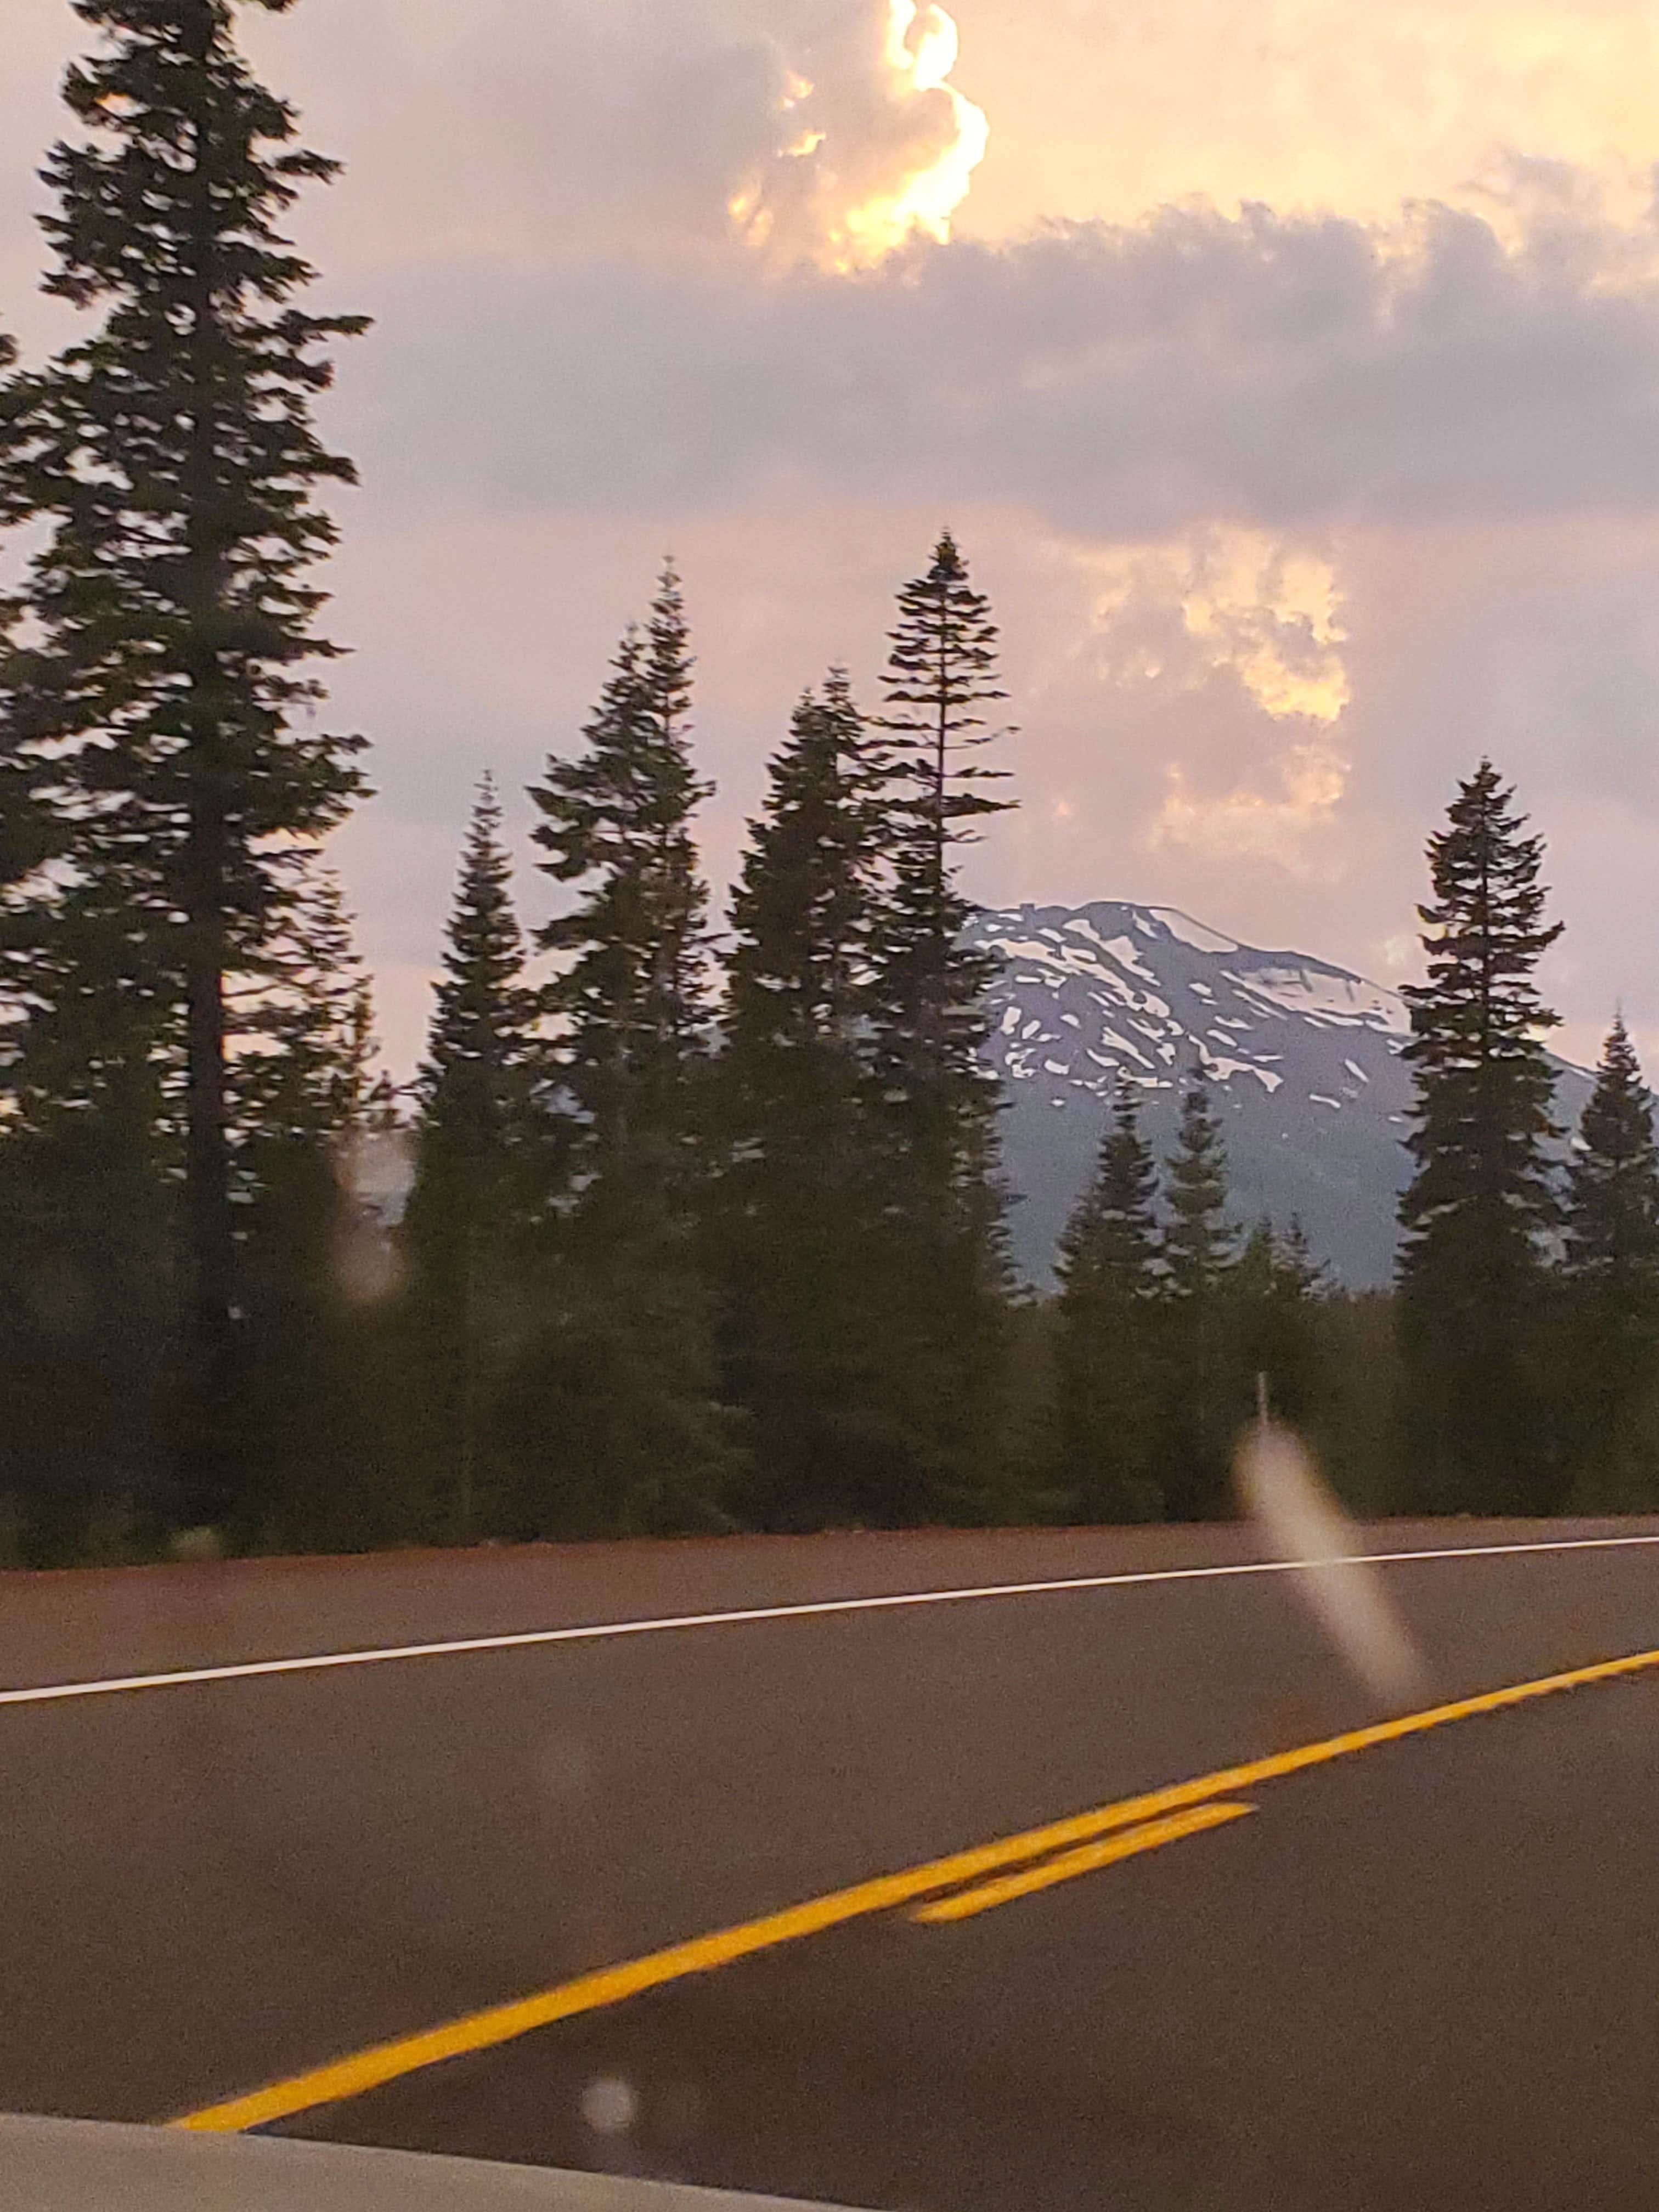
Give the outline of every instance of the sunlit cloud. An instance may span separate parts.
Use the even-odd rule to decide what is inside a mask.
[[[1256,200],[1285,210],[1316,206],[1364,216],[1386,216],[1404,200],[1431,197],[1486,210],[1507,149],[1593,170],[1626,207],[1646,204],[1659,146],[1659,18],[1649,0],[1400,0],[1365,9],[1341,0],[1073,0],[1062,6],[1006,7],[959,0],[975,67],[997,88],[998,152],[975,193],[969,222],[975,234],[1007,237],[1052,216],[1129,220],[1154,205],[1199,194],[1227,210]]]
[[[1277,720],[1293,716],[1333,724],[1350,702],[1349,681],[1341,653],[1340,595],[1334,565],[1319,553],[1280,542],[1264,531],[1218,525],[1170,543],[1082,548],[1075,554],[1094,586],[1093,618],[1097,635],[1109,642],[1115,635],[1132,640],[1114,678],[1196,687],[1217,671],[1230,671],[1261,712]],[[1149,623],[1168,636],[1171,617],[1179,622],[1180,648],[1161,650],[1149,633]]]
[[[346,158],[346,179],[295,212],[331,300],[377,316],[325,406],[331,437],[363,465],[335,573],[337,631],[360,649],[332,672],[339,723],[373,734],[380,799],[345,832],[346,866],[400,1066],[416,1055],[470,779],[488,763],[514,788],[581,724],[604,656],[666,544],[684,559],[701,648],[700,753],[721,786],[701,831],[710,878],[728,881],[791,702],[833,656],[873,699],[891,587],[949,518],[1002,621],[1022,806],[968,852],[971,889],[989,901],[1130,894],[1182,906],[1256,942],[1300,944],[1380,975],[1413,973],[1424,839],[1469,760],[1490,746],[1547,833],[1567,951],[1553,955],[1568,1050],[1593,1056],[1615,997],[1659,1039],[1659,992],[1643,951],[1659,936],[1659,756],[1650,739],[1659,677],[1659,301],[1650,167],[1659,157],[1659,10],[1644,0],[945,0],[949,11],[860,0],[310,0],[238,15],[260,72],[298,101],[309,140]],[[38,359],[73,317],[37,295],[40,153],[64,125],[57,81],[88,33],[61,0],[9,0],[0,117],[0,315]]]
[[[1212,700],[1230,726],[1256,737],[1246,774],[1224,773],[1219,778],[1183,758],[1169,762],[1161,805],[1146,829],[1149,848],[1176,847],[1212,858],[1265,860],[1299,874],[1322,872],[1328,866],[1317,836],[1331,823],[1346,787],[1350,762],[1338,726],[1351,699],[1339,582],[1333,562],[1322,553],[1247,527],[1218,526],[1165,544],[1078,548],[1075,556],[1091,581],[1093,647],[1101,678],[1111,687],[1167,696],[1199,693]]]
[[[842,274],[872,266],[917,237],[945,244],[989,141],[986,113],[949,82],[958,57],[958,32],[953,17],[930,0],[873,0],[844,38],[824,43],[807,73],[790,69],[778,105],[778,144],[773,156],[749,174],[728,200],[727,212],[735,231],[748,245],[782,266],[805,262]]]
[[[1148,848],[1180,848],[1216,862],[1246,860],[1270,862],[1298,877],[1325,878],[1333,872],[1330,861],[1314,841],[1316,834],[1329,826],[1345,790],[1351,762],[1330,742],[1312,738],[1291,744],[1269,767],[1272,788],[1244,784],[1213,793],[1198,790],[1182,763],[1172,763],[1167,770],[1165,800],[1148,829]]]

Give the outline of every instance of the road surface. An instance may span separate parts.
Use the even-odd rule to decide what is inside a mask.
[[[1653,1523],[1524,1527],[1462,1522],[1369,1531],[1387,1594],[1424,1654],[1423,1723],[1349,1740],[1386,1716],[1325,1643],[1295,1573],[1254,1571],[1245,1530],[850,1538],[0,1578],[0,1680],[29,1695],[1,1702],[0,2108],[135,2121],[198,2114],[328,2140],[612,2171],[903,2212],[1193,2208],[1650,2208],[1659,2166],[1659,1663],[1473,1711],[1463,1701],[1659,1648],[1659,1544]],[[406,2039],[529,1999],[453,2044]],[[449,1646],[360,1664],[271,1664],[415,1645]],[[192,1675],[65,1696],[76,1684]]]

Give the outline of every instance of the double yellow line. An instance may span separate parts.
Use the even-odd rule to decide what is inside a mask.
[[[244,2131],[356,2095],[444,2060],[492,2047],[561,2021],[615,2005],[647,1990],[843,1924],[931,1899],[913,1917],[933,1923],[954,1921],[1248,1814],[1253,1807],[1222,1799],[1332,1761],[1565,1691],[1595,1685],[1659,1668],[1659,1650],[1649,1650],[1502,1688],[1358,1729],[1124,1800],[824,1896],[357,2053],[252,2093],[188,2113],[171,2124],[211,2133]]]
[[[917,1909],[911,1917],[921,1923],[940,1924],[966,1918],[1188,1836],[1244,1816],[1256,1808],[1249,1803],[1223,1801],[1198,1806],[1161,1820],[1145,1822],[1100,1842],[1042,1860],[1035,1866],[955,1893]]]

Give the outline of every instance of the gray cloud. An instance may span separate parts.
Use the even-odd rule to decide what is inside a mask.
[[[1256,208],[1235,219],[1200,208],[1166,210],[1135,227],[1067,226],[1002,249],[968,243],[912,251],[860,277],[769,279],[737,253],[682,271],[594,264],[526,276],[473,268],[405,274],[380,301],[381,333],[350,380],[352,426],[380,475],[407,495],[626,511],[736,497],[780,470],[805,470],[839,489],[941,500],[1018,498],[1066,529],[1146,538],[1215,517],[1284,526],[1649,508],[1659,494],[1659,279],[1635,270],[1628,234],[1542,224],[1513,251],[1480,218],[1438,207],[1418,211],[1406,238],[1331,216],[1281,217]]]
[[[908,85],[892,63],[888,0],[349,0],[349,5],[307,7],[276,24],[243,26],[266,72],[299,101],[309,136],[347,158],[356,216],[334,205],[307,219],[339,259],[422,265],[451,252],[526,270],[598,256],[657,263],[720,251],[733,235],[728,209],[738,195],[775,259],[815,258],[870,196],[896,191],[954,142],[958,125],[951,93]],[[918,42],[936,21],[924,4],[912,33]]]
[[[877,0],[307,0],[289,16],[246,19],[267,74],[299,100],[311,140],[348,158],[348,178],[300,217],[331,299],[377,314],[375,335],[347,352],[330,430],[364,463],[365,491],[348,500],[333,627],[362,649],[333,672],[337,720],[372,733],[381,792],[342,841],[400,1062],[412,1056],[471,775],[489,760],[512,791],[578,728],[613,639],[671,544],[687,568],[701,654],[698,746],[723,787],[704,822],[710,872],[726,876],[793,696],[834,655],[872,692],[894,582],[915,570],[941,515],[957,524],[1005,624],[1023,807],[969,856],[973,890],[991,899],[1131,895],[1177,903],[1240,933],[1383,968],[1422,889],[1421,841],[1462,769],[1489,744],[1535,811],[1571,927],[1553,973],[1582,1050],[1620,992],[1659,1054],[1659,998],[1645,954],[1659,926],[1651,708],[1659,666],[1659,440],[1653,436],[1659,321],[1652,236],[1605,226],[1573,172],[1515,164],[1490,219],[1425,208],[1389,234],[1344,218],[1168,208],[1133,226],[1060,226],[1013,244],[916,250],[855,279],[777,273],[732,235],[725,205],[745,177],[777,163],[791,70],[814,78],[819,125],[868,112],[871,160],[892,119],[866,82]],[[1353,769],[1300,874],[1268,850],[1152,840],[1176,767],[1196,804],[1276,794],[1293,727],[1264,712],[1231,661],[1212,667],[1165,597],[1135,601],[1102,626],[1089,549],[1166,544],[1231,520],[1333,561],[1354,696],[1334,739]],[[23,214],[40,150],[59,125],[52,84],[78,33],[59,0],[5,0],[15,9],[0,118],[0,320],[46,328],[23,294],[40,257]],[[945,122],[933,100],[898,154],[924,159]],[[1162,672],[1127,682],[1133,653]]]
[[[938,501],[1018,500],[1064,529],[1141,538],[1218,517],[1284,529],[1328,523],[1648,508],[1659,491],[1659,289],[1655,238],[1603,223],[1585,179],[1564,164],[1511,162],[1492,221],[1431,205],[1389,234],[1343,216],[1166,207],[1133,226],[1060,225],[1014,244],[918,247],[856,277],[774,274],[732,233],[726,201],[757,176],[780,235],[805,245],[837,205],[819,171],[833,151],[854,195],[933,157],[949,127],[942,93],[895,105],[883,58],[888,0],[318,0],[285,16],[246,18],[261,67],[299,100],[309,137],[348,158],[343,185],[306,202],[301,233],[329,274],[328,293],[378,314],[377,333],[348,361],[337,421],[390,500],[637,513],[741,498],[781,471],[804,471],[833,491]],[[20,184],[52,127],[51,46],[76,43],[53,0],[20,0],[27,74],[0,91],[0,136],[27,150],[10,171]],[[0,295],[18,295],[40,251],[15,215],[0,236]],[[780,149],[805,121],[831,133],[819,154],[793,164]]]

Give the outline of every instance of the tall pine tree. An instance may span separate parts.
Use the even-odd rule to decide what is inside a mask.
[[[1659,1382],[1659,1145],[1655,1142],[1654,1103],[1621,1017],[1614,1021],[1581,1123],[1570,1171],[1565,1245],[1569,1356],[1563,1364],[1571,1419],[1570,1440],[1585,1503],[1651,1504],[1659,1492],[1659,1462],[1648,1440],[1628,1433],[1644,1400]]]
[[[238,1151],[237,1356],[230,1391],[240,1483],[230,1534],[242,1546],[274,1543],[304,1547],[364,1540],[361,1496],[385,1470],[364,1437],[360,1410],[370,1380],[352,1282],[358,1221],[350,1182],[353,1151],[368,1106],[374,1044],[368,984],[352,943],[351,923],[331,876],[317,871],[266,958],[267,985],[238,1019],[245,1046],[230,1064],[234,1122],[246,1133]]]
[[[1089,1522],[1156,1520],[1162,1511],[1158,1418],[1161,1261],[1155,1206],[1158,1176],[1151,1150],[1139,1133],[1133,1093],[1121,1085],[1092,1182],[1076,1207],[1060,1238],[1054,1351],[1057,1446],[1054,1477],[1071,1513]]]
[[[1167,1313],[1163,1379],[1164,1490],[1170,1517],[1179,1520],[1215,1518],[1228,1511],[1230,1460],[1241,1414],[1230,1328],[1228,1281],[1238,1241],[1226,1218],[1228,1188],[1226,1155],[1209,1086],[1201,1066],[1195,1066],[1184,1086],[1176,1150],[1168,1161],[1166,1198],[1170,1218],[1164,1234]]]
[[[961,942],[970,910],[959,889],[952,853],[975,834],[970,824],[1012,807],[981,787],[1006,775],[979,758],[993,738],[978,708],[1004,698],[997,678],[997,633],[987,597],[972,587],[963,557],[948,531],[940,538],[929,570],[901,588],[884,688],[888,713],[876,722],[889,883],[877,917],[878,1038],[885,1062],[883,1071],[912,1145],[939,1178],[951,1180],[987,1119],[989,1091],[976,1058],[984,1036],[983,997],[993,964]]]
[[[331,178],[334,165],[296,146],[294,111],[255,82],[234,45],[231,0],[76,0],[76,13],[101,37],[94,57],[69,70],[64,96],[85,137],[54,148],[44,173],[58,204],[43,222],[58,258],[46,289],[103,320],[44,372],[15,380],[8,405],[0,512],[48,529],[22,591],[33,628],[13,635],[0,665],[0,756],[27,758],[59,830],[55,862],[7,915],[7,987],[22,1007],[9,1079],[27,1121],[90,1111],[143,1171],[177,1157],[185,1186],[180,1237],[187,1366],[173,1514],[186,1520],[222,1520],[238,1502],[232,1406],[235,1127],[229,1067],[238,978],[256,977],[301,893],[309,854],[360,789],[352,741],[318,730],[309,716],[320,687],[305,667],[331,652],[313,626],[323,597],[307,574],[336,536],[313,487],[351,481],[351,467],[317,438],[311,404],[330,381],[326,343],[363,328],[360,318],[308,316],[294,302],[313,274],[277,228],[301,184]]]
[[[769,766],[769,789],[731,905],[732,933],[717,1084],[724,1166],[713,1209],[713,1243],[721,1288],[724,1362],[732,1397],[752,1415],[755,1473],[744,1516],[770,1528],[804,1528],[893,1516],[892,1447],[872,1413],[872,1152],[878,1138],[865,1064],[874,830],[868,738],[843,673],[832,670],[821,696],[806,695],[795,708],[787,740]]]
[[[883,1338],[889,1350],[880,1391],[881,1417],[896,1443],[896,1477],[921,1510],[961,1515],[983,1510],[1000,1446],[994,1404],[1000,1385],[1007,1276],[995,1133],[997,1087],[981,1063],[991,963],[963,942],[970,909],[959,887],[954,854],[985,817],[1007,809],[984,787],[1001,775],[980,757],[992,738],[978,709],[999,700],[996,629],[986,596],[973,587],[959,550],[945,532],[926,573],[902,587],[890,651],[877,768],[878,820],[884,857],[872,927],[871,1063],[884,1124],[880,1163],[885,1177]]]
[[[540,1470],[520,1509],[520,1524],[549,1532],[645,1531],[722,1525],[723,1497],[735,1473],[729,1420],[718,1403],[712,1304],[697,1254],[708,1018],[704,910],[690,817],[712,787],[697,778],[689,750],[692,661],[678,577],[665,568],[645,630],[625,635],[575,759],[550,758],[544,781],[532,788],[545,873],[580,890],[575,906],[543,927],[538,942],[564,962],[542,1001],[552,1030],[544,1078],[568,1097],[574,1122],[568,1194],[553,1236],[557,1328],[526,1370],[519,1416],[521,1450]]]
[[[1239,1419],[1254,1395],[1262,1392],[1273,1417],[1305,1433],[1326,1407],[1322,1371],[1327,1364],[1320,1323],[1330,1292],[1327,1271],[1312,1259],[1300,1221],[1293,1218],[1289,1231],[1281,1237],[1265,1219],[1253,1231],[1232,1273],[1230,1285]]]
[[[1400,1313],[1409,1396],[1410,1443],[1420,1499],[1438,1510],[1543,1510],[1558,1502],[1559,1473],[1540,1391],[1547,1302],[1547,1239],[1560,1218],[1547,1147],[1558,1133],[1551,1115],[1554,1079],[1541,1036],[1559,1018],[1543,1003],[1533,979],[1539,961],[1561,932],[1545,920],[1547,893],[1540,880],[1543,849],[1489,760],[1482,762],[1449,810],[1448,826],[1429,842],[1433,901],[1421,908],[1428,980],[1406,989],[1413,1034],[1404,1052],[1416,1075],[1415,1127],[1407,1140],[1415,1170],[1401,1203]]]
[[[481,1448],[488,1437],[494,1378],[502,1346],[512,1340],[513,1259],[520,1216],[532,1194],[526,1170],[534,1139],[532,1064],[536,1001],[525,977],[525,947],[511,897],[511,862],[501,842],[501,809],[489,775],[481,783],[463,854],[420,1085],[416,1176],[405,1221],[405,1237],[415,1262],[413,1308],[435,1497],[432,1531],[470,1540],[478,1525]]]

